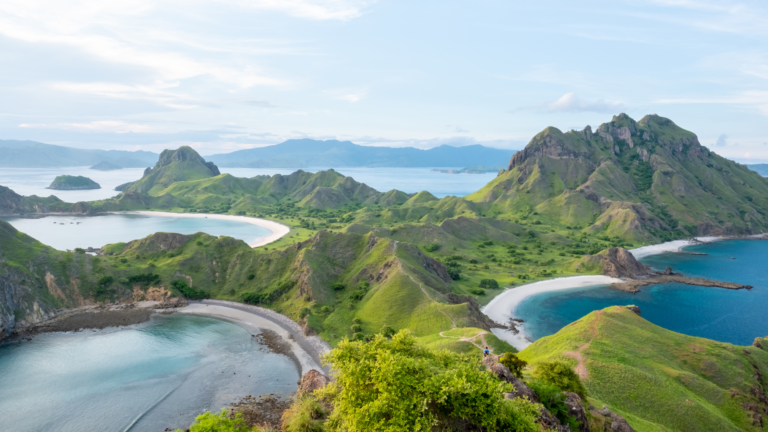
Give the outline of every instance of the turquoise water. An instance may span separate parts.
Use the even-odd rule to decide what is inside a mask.
[[[516,315],[526,321],[526,331],[534,340],[555,333],[566,325],[593,311],[614,305],[639,305],[643,317],[653,323],[676,332],[741,345],[750,345],[756,337],[768,336],[768,273],[765,268],[768,261],[768,241],[733,240],[686,247],[685,251],[706,253],[706,256],[667,253],[648,257],[640,261],[655,269],[662,270],[667,266],[688,276],[735,282],[754,286],[752,290],[732,290],[676,284],[665,284],[640,288],[641,293],[631,294],[606,287],[592,287],[542,294],[528,298],[517,307]]]
[[[218,410],[242,396],[294,392],[299,375],[295,363],[285,356],[273,353],[257,343],[246,330],[236,325],[211,318],[172,315],[155,317],[148,323],[124,329],[38,335],[31,342],[0,345],[0,429],[14,432],[39,431],[161,431],[167,428],[186,428],[198,414],[207,410]]]
[[[249,244],[272,233],[269,229],[239,221],[222,220],[209,218],[189,218],[134,215],[102,215],[100,216],[50,216],[42,218],[3,218],[20,231],[27,234],[43,243],[59,250],[73,250],[78,247],[83,248],[93,247],[99,248],[105,245],[139,239],[158,232],[168,232],[186,234],[201,232],[216,236],[224,235],[243,240]]]

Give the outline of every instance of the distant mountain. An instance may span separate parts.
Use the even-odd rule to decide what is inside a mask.
[[[106,161],[102,161],[90,167],[90,169],[94,170],[107,171],[117,170],[121,169],[121,167],[112,163]]]
[[[142,151],[99,150],[73,148],[30,141],[0,140],[0,167],[38,168],[51,167],[90,166],[103,162],[109,163],[122,168],[142,168],[154,165],[158,159],[158,155],[152,152]]]
[[[295,168],[312,166],[325,167],[446,167],[497,166],[501,160],[506,160],[516,151],[495,149],[477,145],[454,147],[445,145],[427,150],[423,150],[410,147],[404,148],[374,147],[357,145],[349,141],[300,139],[293,139],[277,145],[208,156],[207,159],[223,167],[250,167],[254,168],[273,167],[284,167]]]
[[[765,177],[768,177],[768,164],[751,164],[746,166],[748,167],[748,168],[756,172]]]

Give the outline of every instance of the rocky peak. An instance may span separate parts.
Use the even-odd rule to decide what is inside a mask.
[[[161,154],[157,163],[154,169],[170,165],[174,162],[180,162],[184,161],[191,162],[196,162],[208,167],[214,177],[221,174],[217,166],[211,162],[206,162],[195,150],[188,146],[183,146],[175,150],[164,150]],[[151,170],[145,172],[145,177]]]
[[[508,171],[520,165],[529,158],[548,157],[556,159],[573,158],[578,158],[581,154],[571,146],[562,131],[553,127],[549,127],[535,136],[524,149],[514,154],[510,160]]]

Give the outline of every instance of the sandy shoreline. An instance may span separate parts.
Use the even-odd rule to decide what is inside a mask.
[[[285,225],[269,220],[242,216],[215,214],[193,213],[180,213],[149,211],[122,211],[118,212],[109,212],[109,214],[130,214],[150,216],[193,218],[202,218],[237,221],[242,222],[262,227],[271,231],[270,235],[258,239],[248,244],[252,248],[263,246],[276,241],[290,232],[290,228]]]
[[[642,247],[629,250],[637,260],[653,255],[670,252],[679,252],[683,247],[704,243],[710,243],[715,241],[726,240],[730,237],[697,237],[693,239],[679,240],[671,241],[655,245],[644,246]]]
[[[330,346],[317,336],[304,336],[301,328],[296,322],[285,316],[271,310],[249,305],[221,300],[204,300],[200,302],[192,303],[183,308],[177,309],[175,313],[180,313],[217,318],[238,323],[250,331],[260,329],[270,330],[278,334],[291,348],[294,360],[298,362],[301,376],[312,369],[328,373],[327,367],[323,368],[320,362],[320,356],[330,350]]]

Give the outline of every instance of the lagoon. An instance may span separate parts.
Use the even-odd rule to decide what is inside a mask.
[[[288,357],[270,351],[246,330],[234,324],[212,318],[181,315],[156,315],[147,323],[122,329],[86,330],[80,332],[41,334],[26,342],[0,345],[0,416],[3,430],[20,432],[47,431],[73,432],[92,431],[161,431],[167,428],[187,428],[196,415],[208,410],[217,411],[243,396],[295,392],[299,375],[296,364]]]
[[[634,304],[640,307],[643,317],[653,323],[676,332],[741,345],[750,345],[755,337],[768,335],[768,275],[765,271],[765,264],[768,260],[768,241],[729,240],[686,247],[684,251],[704,253],[708,255],[696,255],[665,253],[644,258],[640,261],[659,271],[668,266],[674,271],[690,276],[741,283],[754,286],[753,290],[732,290],[676,284],[665,284],[641,287],[641,293],[633,294],[603,286],[596,286],[546,293],[530,297],[520,303],[515,311],[516,316],[525,320],[525,330],[532,340],[553,334],[565,326],[589,313],[609,306]]]
[[[168,232],[186,234],[201,232],[216,236],[224,235],[243,240],[249,244],[272,233],[270,229],[236,220],[226,220],[202,217],[196,218],[136,215],[128,214],[110,214],[95,216],[50,216],[39,218],[2,217],[18,230],[53,248],[60,250],[71,250],[90,247],[99,248],[105,245],[139,239],[158,232]]]

